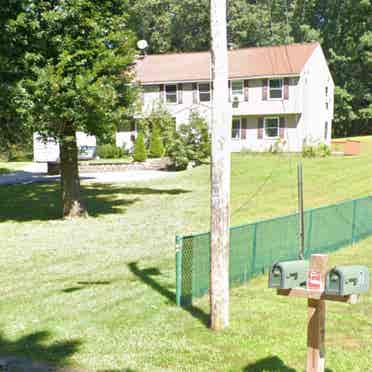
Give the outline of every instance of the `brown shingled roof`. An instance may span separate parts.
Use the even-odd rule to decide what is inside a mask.
[[[299,75],[308,59],[319,44],[320,43],[308,43],[306,44],[295,44],[275,46],[238,49],[229,51],[229,78],[244,78],[264,76]],[[156,55],[148,55],[136,63],[136,77],[138,81],[144,84],[181,81],[192,81],[209,80],[210,76],[210,52],[195,52],[191,53],[180,53]]]

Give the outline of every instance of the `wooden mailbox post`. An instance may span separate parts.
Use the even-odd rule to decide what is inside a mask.
[[[356,303],[358,299],[358,295],[354,294],[345,296],[333,295],[326,295],[324,291],[328,264],[328,255],[315,254],[311,256],[310,262],[310,266],[307,284],[307,288],[277,289],[277,295],[307,298],[308,302],[308,317],[307,340],[307,372],[323,372],[325,368],[325,330],[326,300],[344,302],[352,304]]]

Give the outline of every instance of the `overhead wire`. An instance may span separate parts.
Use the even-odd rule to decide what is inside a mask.
[[[272,167],[271,172],[267,175],[262,183],[258,186],[254,192],[250,194],[247,201],[246,201],[237,208],[232,211],[231,213],[231,217],[232,217],[242,210],[244,210],[262,191],[277,172],[281,169],[278,165],[278,164],[282,162],[284,156],[280,155],[279,156],[279,160],[276,165]]]

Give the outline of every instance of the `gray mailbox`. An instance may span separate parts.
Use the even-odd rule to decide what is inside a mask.
[[[269,274],[269,288],[276,288],[287,289],[306,286],[306,282],[309,268],[309,262],[302,260],[293,261],[279,262],[274,264],[271,268]]]
[[[327,275],[326,280],[326,286],[325,293],[331,295],[338,295],[345,296],[353,294],[357,294],[367,292],[369,288],[369,274],[367,266],[353,265],[348,266],[337,266],[332,269]]]

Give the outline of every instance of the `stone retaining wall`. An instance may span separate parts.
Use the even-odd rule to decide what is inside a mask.
[[[166,170],[171,164],[170,158],[161,158],[159,159],[149,159],[144,162],[113,163],[79,163],[79,173],[93,173],[116,172],[134,171],[153,170]],[[59,163],[49,162],[48,165],[48,174],[59,174]]]

